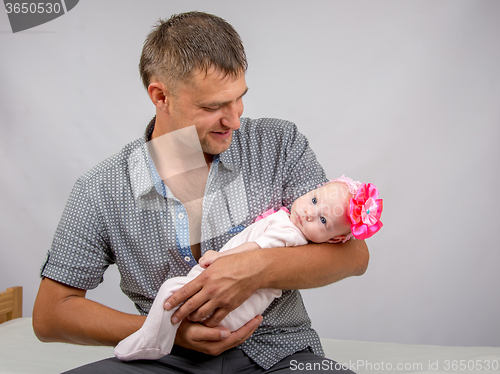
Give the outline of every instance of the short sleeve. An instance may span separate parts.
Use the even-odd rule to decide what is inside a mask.
[[[321,184],[327,181],[327,179],[323,169],[317,160],[316,156],[310,147],[307,138],[299,132],[294,124],[288,126],[288,133],[286,138],[285,149],[286,154],[284,178],[283,193],[283,205],[290,208],[294,200],[306,193],[316,188]]]
[[[52,245],[42,266],[40,275],[71,286],[82,289],[92,289],[98,286],[103,280],[103,275],[108,266],[114,262],[113,258],[107,243],[104,227],[97,213],[93,201],[94,195],[85,186],[85,179],[80,178],[76,183],[69,198],[53,239]]]

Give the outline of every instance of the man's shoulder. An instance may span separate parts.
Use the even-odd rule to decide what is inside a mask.
[[[252,143],[267,144],[271,146],[276,145],[287,146],[288,143],[300,139],[307,142],[306,138],[299,132],[296,125],[292,122],[285,120],[273,118],[260,118],[256,119],[242,118],[240,120],[241,125],[239,129],[233,133],[236,142],[247,142]]]
[[[79,182],[86,184],[96,182],[103,179],[107,179],[109,183],[113,181],[119,182],[116,179],[117,174],[126,174],[132,160],[140,157],[144,143],[143,139],[139,138],[125,145],[121,150],[94,166],[79,178]]]
[[[271,131],[280,132],[296,132],[297,128],[294,123],[286,120],[274,118],[260,118],[256,119],[246,118],[240,118],[241,127],[238,131],[242,133],[250,133],[254,132],[259,133]]]

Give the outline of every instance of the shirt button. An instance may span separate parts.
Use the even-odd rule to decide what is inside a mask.
[[[183,213],[179,213],[178,217],[179,219],[183,219],[184,218],[184,214]]]
[[[190,262],[191,258],[189,256],[185,256],[184,258],[186,262]]]

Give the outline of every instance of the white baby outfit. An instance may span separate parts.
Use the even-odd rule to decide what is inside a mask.
[[[170,353],[174,342],[179,323],[174,325],[171,322],[171,317],[175,310],[168,311],[164,310],[164,303],[171,295],[200,274],[204,269],[199,265],[195,265],[187,276],[171,278],[164,282],[157,295],[145,322],[140,329],[120,342],[115,348],[114,353],[119,359],[127,361],[141,359],[158,359]],[[305,245],[308,241],[301,232],[290,220],[287,212],[281,210],[256,222],[245,229],[226,243],[219,251],[223,252],[236,247],[247,242],[255,242],[262,248]],[[227,328],[231,331],[236,331],[254,317],[263,313],[273,300],[281,296],[281,290],[273,289],[258,289],[247,301],[227,315],[220,325]]]

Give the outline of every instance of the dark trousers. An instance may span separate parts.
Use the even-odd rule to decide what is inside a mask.
[[[226,374],[267,373],[344,373],[355,374],[351,371],[342,367],[334,361],[312,354],[307,350],[296,353],[279,362],[268,370],[264,370],[247,357],[242,350],[235,348],[229,350],[218,356],[212,356],[175,346],[170,354],[158,360],[141,360],[125,362],[114,358],[107,359],[86,365],[67,372],[73,374],[100,374],[167,373],[199,374],[203,373]]]

